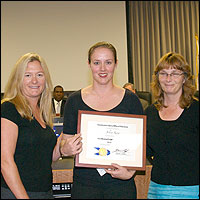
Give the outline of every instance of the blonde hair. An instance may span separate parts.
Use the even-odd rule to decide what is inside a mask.
[[[44,71],[45,81],[45,86],[43,91],[38,102],[38,105],[40,109],[40,115],[43,120],[51,127],[53,127],[52,110],[52,83],[50,75],[45,61],[42,57],[35,53],[27,53],[19,58],[14,67],[11,73],[6,86],[3,98],[1,102],[2,103],[6,101],[12,102],[22,117],[31,120],[33,119],[32,110],[29,104],[29,103],[25,97],[22,93],[23,78],[24,78],[25,71],[29,62],[38,61],[39,61]]]
[[[154,94],[155,105],[158,110],[162,107],[166,107],[164,104],[164,93],[160,85],[158,77],[159,72],[163,69],[167,69],[171,68],[180,70],[183,72],[185,80],[182,87],[182,94],[179,100],[179,106],[184,109],[185,108],[190,106],[193,100],[194,99],[198,100],[194,95],[196,91],[195,85],[193,85],[193,76],[192,76],[190,67],[186,61],[181,55],[177,53],[170,52],[166,54],[161,58],[156,66],[152,77],[152,81],[151,85],[153,96]]]

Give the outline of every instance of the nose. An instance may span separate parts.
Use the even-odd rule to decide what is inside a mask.
[[[167,81],[171,80],[172,78],[172,74],[167,74]]]
[[[100,70],[104,71],[105,69],[105,64],[103,63],[101,63],[100,68]]]
[[[37,83],[37,77],[35,76],[33,76],[31,80],[33,83]]]

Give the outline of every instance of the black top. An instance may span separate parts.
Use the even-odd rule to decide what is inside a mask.
[[[159,116],[158,110],[156,109],[154,105],[149,106],[145,111],[147,115],[147,156],[154,156],[152,163],[153,165],[151,175],[151,180],[157,183],[167,185],[199,185],[199,102],[194,101],[190,107],[184,109],[184,110],[178,119],[170,121],[162,120]]]
[[[62,99],[61,102],[60,115],[60,117],[63,117],[64,108],[66,101],[66,99]],[[53,113],[55,113],[55,109],[54,98],[52,98],[52,105]]]
[[[64,114],[63,133],[68,134],[73,134],[77,133],[78,110],[96,111],[98,111],[91,108],[83,102],[81,95],[81,90],[79,90],[70,95],[67,100],[65,106]],[[76,181],[93,185],[94,184],[100,185],[108,183],[115,183],[120,184],[125,181],[123,180],[112,178],[109,174],[105,174],[105,175],[101,177],[95,168],[74,167],[74,175],[73,177]],[[143,109],[139,99],[138,98],[135,94],[130,91],[126,89],[125,95],[119,105],[118,105],[114,108],[106,112],[118,113],[133,114],[137,114],[139,115],[143,114]],[[132,181],[133,178],[129,180]]]
[[[1,117],[9,120],[15,123],[18,127],[18,137],[14,157],[22,182],[24,186],[27,191],[39,191],[43,192],[48,191],[52,189],[52,170],[51,166],[52,162],[52,155],[54,147],[56,143],[56,135],[50,127],[46,125],[46,128],[44,128],[38,123],[36,119],[30,121],[26,119],[21,117],[13,104],[9,102],[4,102],[1,106]],[[8,187],[3,178],[1,173],[1,186],[8,188]]]

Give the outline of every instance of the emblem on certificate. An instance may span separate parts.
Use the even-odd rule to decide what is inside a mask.
[[[97,148],[98,152],[99,153],[95,153],[95,155],[106,156],[110,154],[110,151],[104,148],[95,147],[96,150]]]
[[[126,114],[105,112],[87,111],[79,110],[78,119],[77,132],[81,134],[83,145],[83,149],[80,154],[76,155],[75,162],[75,166],[81,167],[102,168],[109,168],[112,163],[116,163],[120,165],[130,169],[141,170],[145,170],[146,160],[146,115],[140,115]]]

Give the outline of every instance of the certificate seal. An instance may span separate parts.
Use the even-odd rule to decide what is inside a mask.
[[[99,153],[95,153],[95,155],[106,156],[110,154],[110,151],[104,148],[95,147],[96,150],[97,148],[98,152]]]
[[[106,156],[108,151],[106,151],[108,150],[104,148],[100,148],[99,151],[99,155],[102,156]]]

